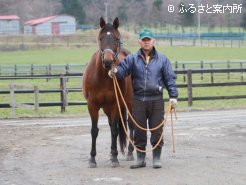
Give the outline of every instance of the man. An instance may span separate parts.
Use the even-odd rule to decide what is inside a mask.
[[[133,117],[140,126],[147,128],[147,122],[149,128],[154,128],[160,124],[164,119],[163,90],[164,86],[167,90],[169,95],[169,102],[172,106],[172,108],[176,108],[178,93],[175,80],[176,80],[176,76],[173,71],[169,60],[167,57],[157,51],[155,47],[155,41],[153,33],[148,29],[144,29],[139,35],[139,40],[140,48],[137,53],[128,55],[120,64],[109,71],[109,75],[111,78],[115,74],[117,78],[123,78],[131,74],[134,95],[133,98]],[[140,150],[145,150],[147,143],[147,132],[135,127],[134,139],[134,143]],[[163,144],[163,139],[158,146],[153,152],[153,168],[160,168],[162,167],[160,158]],[[134,164],[129,167],[132,169],[144,167],[146,166],[145,158],[146,153],[137,151],[137,159]],[[152,146],[155,146],[162,134],[162,127],[154,131],[151,131],[151,135],[150,142]]]

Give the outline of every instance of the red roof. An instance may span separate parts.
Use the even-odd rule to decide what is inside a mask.
[[[24,23],[27,25],[35,25],[43,23],[48,21],[58,16],[56,15],[54,16],[44,17],[42,18],[30,20]]]
[[[5,16],[0,16],[0,20],[8,20],[19,19],[21,18],[16,15],[3,15]]]

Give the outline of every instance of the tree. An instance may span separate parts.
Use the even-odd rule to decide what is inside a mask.
[[[118,7],[118,16],[122,23],[123,22],[127,22],[128,17],[127,14],[127,9],[126,5],[122,5]]]
[[[180,23],[182,26],[182,30],[184,33],[184,27],[190,26],[194,25],[194,13],[192,9],[192,8],[191,4],[188,8],[184,5],[185,4],[181,2],[179,5],[179,11]]]
[[[246,1],[243,1],[242,8],[242,12],[243,10],[242,14],[243,13],[240,25],[245,31],[246,29],[246,9],[245,11],[246,7]]]
[[[240,24],[243,29],[246,30],[246,13],[244,13],[242,17],[242,19],[241,24]]]
[[[162,7],[163,1],[161,0],[154,0],[153,4],[154,8],[155,6],[157,10],[160,11],[161,9],[161,5]]]
[[[85,20],[85,12],[79,0],[61,0],[62,5],[63,9],[62,7],[61,13],[66,14],[72,15],[76,18],[78,23],[81,24],[83,24]]]

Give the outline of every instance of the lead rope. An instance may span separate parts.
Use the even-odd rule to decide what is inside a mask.
[[[167,107],[164,120],[163,121],[163,122],[156,127],[151,129],[147,129],[142,127],[138,125],[132,116],[128,108],[121,91],[118,83],[115,76],[113,76],[113,81],[115,94],[119,112],[123,127],[129,141],[132,145],[137,151],[147,153],[145,152],[153,151],[159,144],[164,137],[164,133],[169,113],[171,114],[171,119],[172,133],[173,149],[173,153],[175,153],[175,145],[174,132],[173,125],[174,127],[172,116],[172,112],[174,111],[175,116],[177,120],[176,111],[176,110],[172,108],[170,104]],[[137,147],[133,142],[130,137],[125,126],[123,118],[120,107],[118,94],[117,90],[117,88],[119,92],[123,103],[126,108],[128,114],[136,125],[141,129],[146,131],[149,130],[149,131],[158,129],[160,126],[164,126],[163,127],[162,133],[156,145],[149,150],[142,150]]]

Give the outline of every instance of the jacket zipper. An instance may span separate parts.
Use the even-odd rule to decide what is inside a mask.
[[[147,86],[147,65],[145,65],[145,81],[144,92],[144,96],[143,101],[145,101],[145,94]]]

